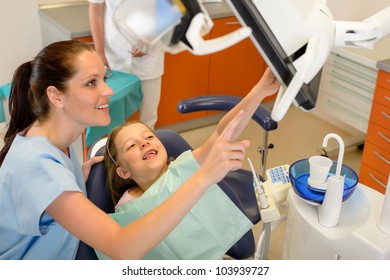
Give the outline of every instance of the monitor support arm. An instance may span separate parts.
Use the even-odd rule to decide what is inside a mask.
[[[208,15],[203,13],[199,13],[193,17],[191,22],[186,32],[185,36],[188,42],[189,42],[189,46],[182,43],[178,45],[172,47],[168,47],[167,51],[174,54],[182,51],[187,50],[195,55],[205,55],[221,51],[230,47],[249,37],[251,34],[251,29],[248,27],[242,27],[230,33],[223,36],[208,40],[204,40],[201,35],[204,24],[207,20]]]
[[[293,103],[298,91],[306,81],[307,74],[310,70],[316,55],[318,43],[318,37],[312,37],[308,42],[305,54],[302,59],[302,63],[300,67],[295,74],[288,87],[286,88],[282,86],[280,88],[275,101],[273,110],[271,116],[274,121],[280,121],[284,116],[292,103]]]
[[[390,6],[386,8],[366,19],[361,22],[335,21],[335,46],[338,47],[361,48],[365,48],[372,49],[375,43],[376,43],[390,33]]]
[[[230,47],[249,37],[252,32],[250,27],[241,27],[234,31],[228,34],[212,39],[205,40],[203,37],[205,34],[209,33],[213,26],[213,22],[204,6],[200,0],[186,0],[185,2],[187,8],[192,9],[187,13],[191,16],[190,22],[180,41],[176,44],[172,44],[166,48],[166,51],[175,54],[186,50],[196,55],[205,55],[221,51]],[[199,5],[199,10],[193,8]]]

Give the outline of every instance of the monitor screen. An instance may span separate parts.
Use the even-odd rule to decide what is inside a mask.
[[[305,52],[306,46],[303,46],[291,56],[287,55],[262,16],[253,3],[253,0],[229,0],[234,8],[233,10],[240,21],[242,25],[250,27],[252,31],[251,39],[254,44],[266,62],[280,82],[286,87],[289,85],[296,71],[293,62]],[[319,71],[309,84],[304,84],[299,91],[295,98],[295,104],[302,109],[307,111],[315,108],[318,93],[321,71]]]

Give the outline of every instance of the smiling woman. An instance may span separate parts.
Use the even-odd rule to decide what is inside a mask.
[[[0,259],[70,259],[74,257],[78,244],[78,239],[53,220],[51,206],[65,193],[76,193],[82,195],[85,191],[84,178],[88,176],[89,168],[93,161],[86,164],[83,174],[77,157],[71,145],[87,125],[106,125],[111,121],[107,110],[96,110],[100,106],[104,106],[113,92],[104,82],[104,66],[97,54],[88,45],[71,41],[53,43],[41,51],[34,59],[23,64],[16,70],[12,81],[10,99],[10,120],[9,127],[5,135],[5,144],[0,154],[1,169],[0,174],[0,210],[6,217],[0,221],[1,240],[0,251]]]
[[[96,53],[89,47],[84,44],[67,41],[53,44],[41,51],[35,59],[21,65],[15,73],[12,81],[10,99],[10,110],[11,120],[5,138],[5,147],[0,154],[0,164],[2,163],[15,137],[19,134],[29,137],[36,136],[45,136],[65,152],[68,148],[69,141],[73,141],[85,128],[85,124],[104,125],[109,123],[110,119],[107,112],[98,116],[91,115],[99,104],[107,104],[109,98],[114,92],[105,84],[103,79],[104,73],[102,69],[103,65]],[[73,124],[77,128],[76,132],[63,129],[72,128]],[[68,132],[72,135],[67,136]],[[84,113],[87,109],[88,113]]]

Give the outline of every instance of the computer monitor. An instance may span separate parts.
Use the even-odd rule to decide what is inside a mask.
[[[232,10],[240,21],[242,25],[250,27],[252,31],[251,39],[254,44],[264,59],[275,75],[285,88],[288,86],[296,72],[296,69],[293,64],[295,60],[305,53],[306,45],[302,45],[293,55],[288,56],[266,22],[264,18],[255,5],[252,0],[228,0],[233,7]],[[302,86],[295,98],[294,104],[307,112],[315,108],[318,95],[319,85],[321,74],[321,69],[314,77],[311,82]],[[281,17],[280,21],[284,21]]]

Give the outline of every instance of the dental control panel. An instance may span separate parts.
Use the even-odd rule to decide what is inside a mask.
[[[264,209],[260,209],[261,214],[263,222],[271,222],[280,219],[279,205],[286,200],[288,191],[291,186],[289,175],[289,165],[282,165],[266,170],[266,181],[262,184],[266,198],[268,202],[269,206]]]
[[[279,166],[274,168],[268,169],[266,172],[268,181],[269,180],[271,180],[271,183],[274,185],[280,185],[289,184],[290,182],[290,180],[288,170],[288,165],[282,165],[284,166]]]
[[[263,183],[266,194],[272,194],[274,197],[276,203],[279,203],[283,201],[287,198],[287,194],[288,190],[291,186],[291,183],[289,175],[289,165],[282,165],[266,170],[266,174],[267,180]]]

